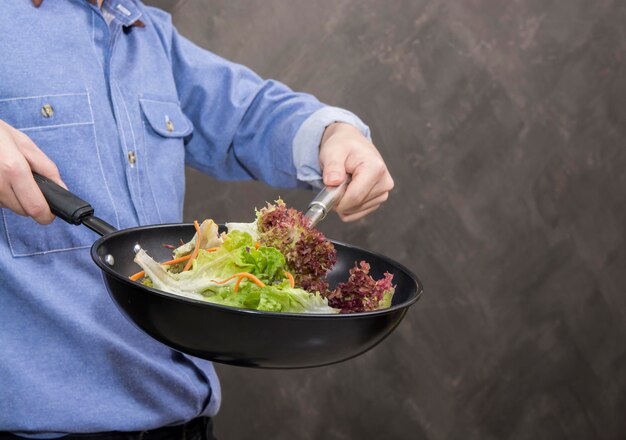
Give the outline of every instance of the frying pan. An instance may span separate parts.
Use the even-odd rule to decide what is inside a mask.
[[[139,328],[157,340],[181,352],[215,362],[248,367],[287,369],[323,366],[347,360],[368,351],[389,335],[399,324],[407,312],[408,307],[417,301],[422,292],[422,287],[415,275],[402,265],[384,256],[344,243],[331,240],[337,250],[337,263],[327,277],[331,287],[347,279],[349,270],[357,261],[366,260],[371,266],[371,275],[378,279],[386,272],[392,273],[396,288],[391,307],[386,309],[360,313],[328,315],[267,312],[235,308],[183,297],[145,286],[128,278],[139,269],[133,260],[135,251],[143,247],[157,262],[171,258],[171,251],[163,247],[162,243],[174,243],[182,239],[187,242],[195,232],[193,224],[173,224],[146,226],[119,230],[95,216],[93,208],[87,202],[42,176],[32,173],[55,215],[71,224],[86,226],[102,236],[91,246],[91,258],[102,271],[108,292],[122,313]]]

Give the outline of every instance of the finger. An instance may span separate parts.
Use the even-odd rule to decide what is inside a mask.
[[[352,179],[343,197],[337,207],[337,211],[344,212],[353,211],[361,206],[369,200],[377,197],[390,190],[393,186],[393,181],[388,173],[382,161],[379,163],[371,163],[367,165],[363,165],[354,171]]]
[[[376,182],[376,183],[364,199],[361,204],[353,207],[347,207],[341,212],[345,214],[354,213],[374,205],[377,203],[383,203],[388,199],[389,193],[393,188],[394,185],[392,177],[387,173],[385,177]]]
[[[28,163],[32,171],[36,172],[62,186],[67,189],[67,187],[62,180],[58,169],[54,162],[48,158],[48,157],[43,151],[39,149],[29,137],[23,133],[15,130],[13,134],[14,140]]]
[[[0,194],[0,198],[3,202],[0,202],[0,208],[6,208],[18,214],[24,216],[28,216],[19,202],[12,188],[9,186]]]
[[[16,171],[11,180],[11,187],[15,195],[25,214],[31,217],[37,222],[41,224],[49,224],[54,220],[54,216],[50,210],[49,206],[34,179],[26,162],[24,160],[24,164]]]
[[[51,213],[47,204],[34,180],[29,166],[24,157],[18,154],[14,154],[10,159],[3,160],[1,173],[3,180],[1,199],[4,206],[12,210],[21,215],[30,216],[34,218],[37,222],[44,224],[50,223],[54,217]]]
[[[339,216],[342,221],[346,222],[350,222],[361,219],[362,218],[379,208],[380,205],[376,205],[367,209],[354,214],[344,215],[340,214]]]
[[[368,200],[360,206],[354,209],[345,211],[338,212],[338,214],[341,214],[345,216],[355,214],[368,209],[375,206],[379,206],[387,200],[389,193],[385,192],[373,198]]]
[[[35,171],[65,187],[60,177],[57,167],[32,141],[28,136],[21,132],[11,128],[10,133],[13,139],[14,143],[22,154],[23,158],[15,162],[11,168],[10,177],[11,187],[25,215],[30,216],[36,221],[41,224],[49,224],[54,220],[54,216],[49,208],[48,204],[33,177],[31,172]]]

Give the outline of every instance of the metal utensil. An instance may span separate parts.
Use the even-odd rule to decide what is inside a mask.
[[[351,176],[349,174],[342,184],[334,187],[325,186],[310,203],[308,209],[304,215],[310,220],[312,227],[316,226],[319,222],[325,218],[328,213],[336,206],[343,196],[347,187],[351,180]]]

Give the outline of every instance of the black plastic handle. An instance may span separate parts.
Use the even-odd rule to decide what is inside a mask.
[[[48,179],[38,174],[33,172],[33,176],[50,207],[52,213],[71,224],[78,225],[82,223],[82,218],[86,216],[93,215],[94,211],[93,207],[87,202],[60,186]]]
[[[94,216],[94,209],[89,203],[45,177],[37,173],[33,172],[33,176],[48,203],[53,214],[70,224],[77,225],[83,224],[99,234],[104,235],[116,231],[114,227]]]

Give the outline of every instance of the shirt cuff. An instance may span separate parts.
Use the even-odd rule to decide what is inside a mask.
[[[321,169],[319,159],[319,148],[324,131],[326,127],[334,123],[339,122],[348,123],[361,131],[361,133],[371,141],[370,129],[363,121],[354,114],[346,110],[335,107],[327,106],[318,110],[312,114],[302,123],[295,136],[293,142],[293,159],[297,174],[297,179],[302,183],[318,188],[323,187]]]

